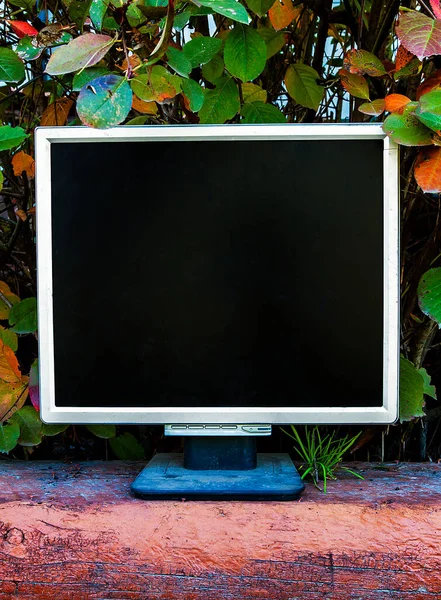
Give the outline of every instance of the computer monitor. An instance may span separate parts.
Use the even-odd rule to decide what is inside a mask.
[[[143,126],[98,130],[81,127],[38,128],[36,135],[37,185],[37,232],[41,409],[42,419],[50,423],[127,423],[166,424],[168,433],[217,436],[268,434],[270,424],[309,423],[392,423],[398,415],[398,238],[399,222],[398,149],[377,124],[286,125]]]

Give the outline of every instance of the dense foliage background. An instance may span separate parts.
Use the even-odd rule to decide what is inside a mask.
[[[4,0],[0,28],[0,187],[0,453],[16,457],[33,456],[89,457],[107,456],[107,438],[114,454],[121,458],[141,458],[155,448],[161,436],[158,428],[44,426],[38,418],[38,381],[37,346],[33,130],[38,126],[84,125],[101,128],[122,125],[193,123],[279,123],[383,121],[386,133],[402,146],[401,175],[402,197],[402,266],[401,393],[400,424],[389,427],[367,427],[357,442],[353,456],[375,460],[441,459],[441,408],[435,394],[441,378],[440,346],[441,302],[440,198],[441,186],[441,11],[439,0],[392,0],[68,0]],[[126,156],[121,158],[121,177],[130,169]],[[340,174],[328,184],[338,186]]]

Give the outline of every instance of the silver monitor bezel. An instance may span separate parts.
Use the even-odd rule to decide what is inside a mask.
[[[41,416],[46,423],[134,423],[141,424],[192,423],[227,423],[318,424],[363,423],[382,424],[395,422],[398,412],[399,349],[399,147],[385,135],[380,124],[284,124],[280,125],[135,126],[101,130],[84,127],[50,127],[36,129],[36,187],[38,298]],[[192,140],[218,141],[225,140],[382,140],[384,147],[384,321],[383,358],[383,406],[379,407],[266,407],[149,407],[58,407],[55,402],[52,284],[51,187],[51,145],[65,142],[155,142],[165,140],[183,141]],[[366,177],[370,177],[367,166]]]

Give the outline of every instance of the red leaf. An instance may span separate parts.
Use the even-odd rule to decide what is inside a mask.
[[[407,96],[400,94],[390,94],[385,97],[385,110],[391,113],[395,113],[402,114],[404,109],[411,101]]]
[[[430,0],[430,5],[436,18],[439,19],[441,19],[441,11],[440,0]]]
[[[417,159],[414,170],[416,181],[425,193],[441,193],[441,147],[430,147],[421,151]]]
[[[27,22],[23,21],[17,21],[19,20],[12,21],[7,21],[16,35],[20,38],[22,38],[27,35],[31,36],[35,36],[39,33],[34,27]]]
[[[413,11],[400,12],[399,21],[397,25],[396,30],[399,39],[406,49],[414,54],[421,60],[426,57],[434,55],[441,54],[441,20],[435,20],[420,13],[421,12]]]
[[[441,87],[441,69],[432,76],[426,80],[417,88],[416,95],[416,99],[419,100],[421,96],[433,90],[437,89]]]
[[[29,381],[29,395],[33,406],[34,406],[35,410],[39,411],[40,405],[39,379],[38,363],[38,359],[34,361],[31,367]]]

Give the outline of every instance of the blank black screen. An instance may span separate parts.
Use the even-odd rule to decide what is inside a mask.
[[[214,406],[273,407],[382,406],[383,355],[383,141],[270,141],[194,141],[63,143],[52,144],[52,220],[56,406],[65,407],[157,407]]]

